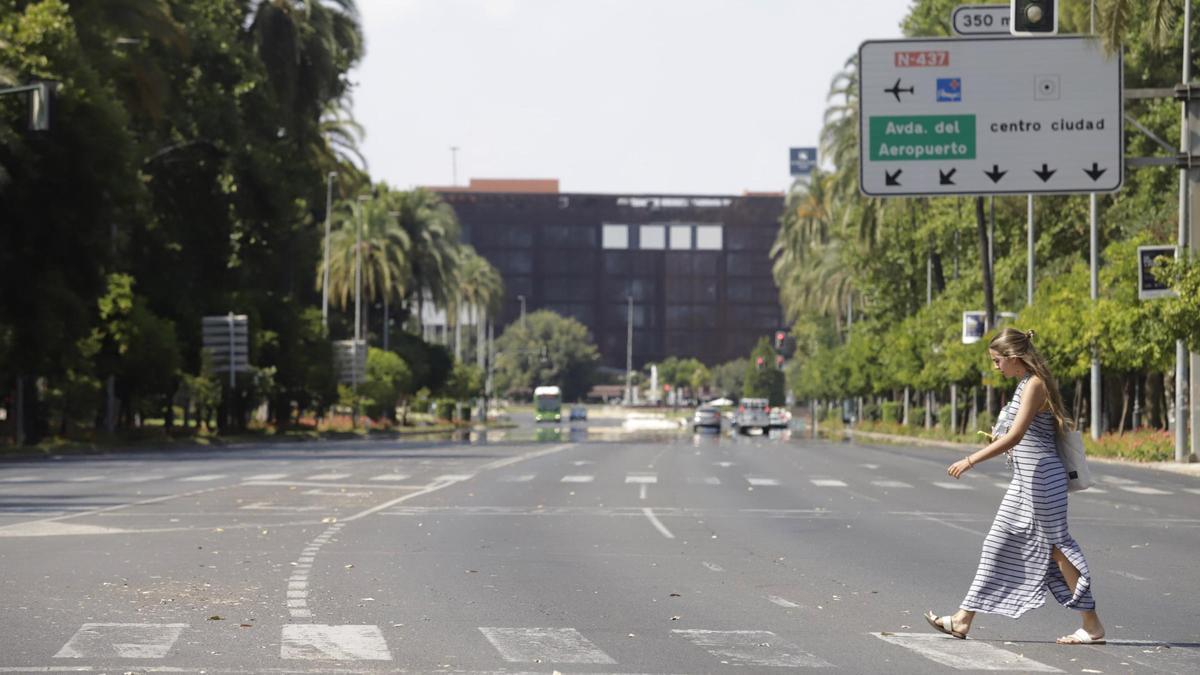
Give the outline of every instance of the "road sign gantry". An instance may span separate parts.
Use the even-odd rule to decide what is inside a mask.
[[[1106,56],[1094,38],[1064,37],[1015,39],[982,37],[970,39],[888,40],[864,42],[860,48],[860,184],[863,194],[880,197],[952,195],[1113,192],[1123,184],[1123,109],[1120,55]]]

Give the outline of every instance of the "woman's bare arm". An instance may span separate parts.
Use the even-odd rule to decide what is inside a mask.
[[[1009,450],[1017,445],[1047,401],[1048,396],[1045,384],[1036,374],[1030,378],[1024,389],[1021,404],[1012,425],[1007,433],[982,449],[951,465],[948,470],[949,474],[956,478],[975,465]]]

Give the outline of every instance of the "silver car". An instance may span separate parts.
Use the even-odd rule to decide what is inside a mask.
[[[769,411],[769,403],[767,399],[757,398],[745,398],[740,402],[734,417],[734,423],[739,433],[747,433],[755,427],[765,432],[770,426]]]
[[[701,428],[715,428],[719,429],[721,426],[721,413],[717,408],[708,406],[702,406],[696,409],[693,419],[693,430],[697,430]]]

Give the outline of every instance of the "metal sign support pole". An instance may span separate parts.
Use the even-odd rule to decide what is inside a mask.
[[[1101,367],[1097,348],[1094,344],[1092,349],[1090,398],[1091,418],[1091,434],[1094,439],[1099,439],[1101,432]],[[1098,267],[1099,259],[1098,248],[1097,197],[1096,193],[1090,193],[1089,198],[1090,244],[1090,269],[1091,289],[1090,296],[1094,305],[1098,300]]]
[[[633,300],[632,295],[627,297],[628,305],[627,328],[627,348],[625,388],[625,405],[632,405],[632,380],[631,376],[632,370],[633,323]]]
[[[1035,231],[1034,208],[1034,197],[1031,193],[1027,199],[1027,254],[1028,258],[1027,269],[1027,306],[1032,305],[1034,301],[1035,279]]]
[[[1187,433],[1188,417],[1188,410],[1186,389],[1189,378],[1188,367],[1188,354],[1185,342],[1179,339],[1176,344],[1175,393],[1175,458],[1177,462],[1186,462],[1189,458]],[[1189,207],[1189,184],[1191,176],[1186,164],[1180,171],[1179,192],[1179,208],[1178,243],[1181,255],[1187,250],[1188,241]],[[1185,1],[1182,70],[1182,81],[1186,88],[1191,82],[1190,40],[1191,0]],[[1185,99],[1181,106],[1181,151],[1186,154],[1191,152],[1191,137],[1189,109],[1191,102]],[[1193,387],[1192,396],[1193,405],[1197,391]]]
[[[236,385],[235,377],[237,364],[236,360],[234,326],[234,314],[230,312],[227,319],[228,324],[229,344],[229,383],[232,397],[232,391]]]

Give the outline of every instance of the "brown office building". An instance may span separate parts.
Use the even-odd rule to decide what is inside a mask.
[[[625,368],[629,296],[633,297],[633,358],[635,367],[670,356],[695,357],[710,366],[747,355],[755,342],[783,325],[777,288],[773,280],[769,255],[783,207],[782,194],[711,196],[580,194],[558,192],[558,180],[473,180],[467,188],[434,188],[454,209],[463,227],[464,238],[501,272],[506,286],[506,303],[497,324],[498,331],[520,316],[519,296],[525,297],[527,312],[545,308],[577,319],[589,328],[601,352],[604,366]]]

